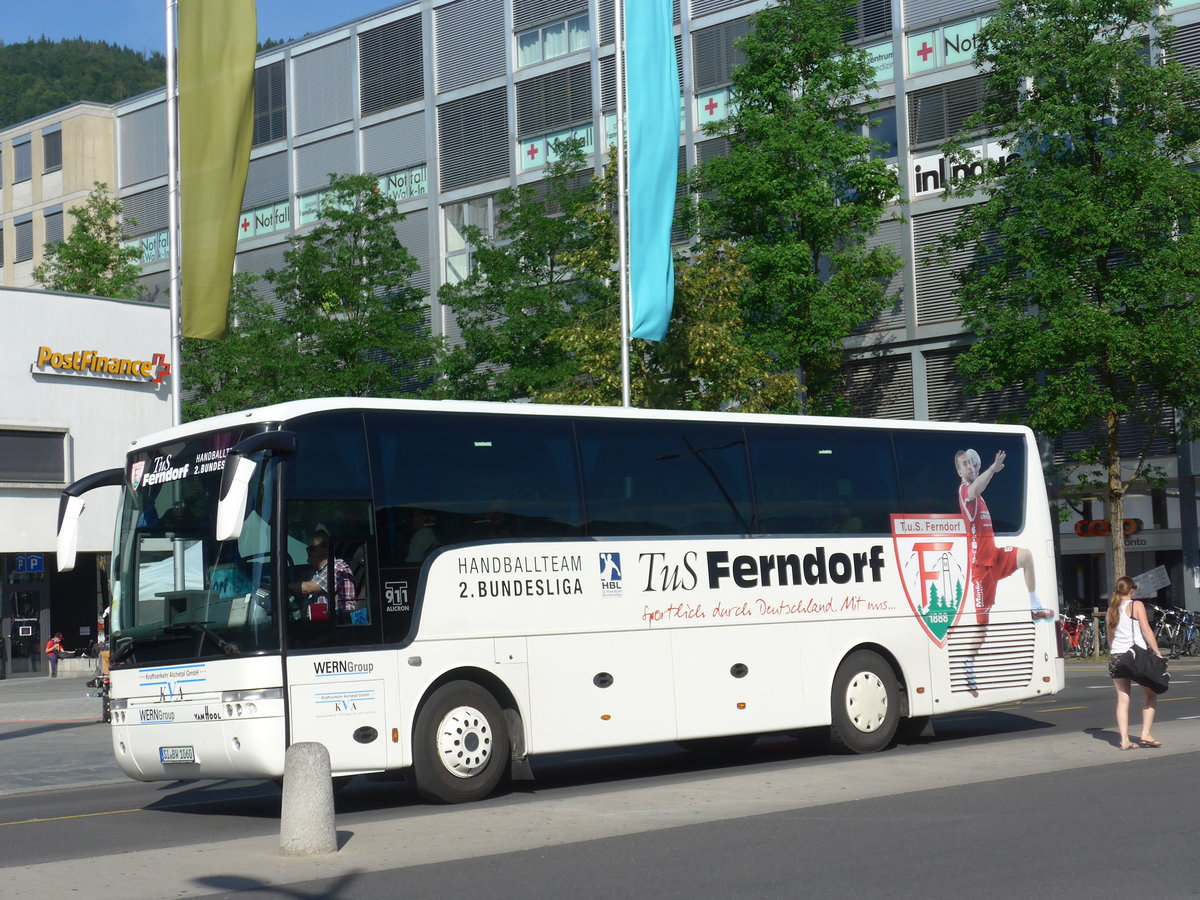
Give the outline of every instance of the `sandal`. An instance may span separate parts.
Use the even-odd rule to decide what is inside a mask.
[[[1130,741],[1119,746],[1119,750],[1125,751],[1137,748],[1139,746],[1137,743]]]
[[[1139,739],[1140,745],[1145,748],[1159,748],[1163,746],[1161,742],[1153,739]]]

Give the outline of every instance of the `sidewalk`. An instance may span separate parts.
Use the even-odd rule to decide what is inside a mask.
[[[91,671],[68,674],[60,670],[60,677],[37,676],[0,679],[0,796],[54,788],[66,788],[129,780],[114,762],[110,725],[101,721],[101,700],[85,696],[91,689],[86,684]],[[80,660],[92,664],[93,660]]]

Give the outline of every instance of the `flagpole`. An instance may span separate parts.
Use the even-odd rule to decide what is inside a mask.
[[[166,38],[166,86],[168,206],[170,345],[172,425],[181,424],[181,395],[182,391],[181,364],[181,312],[179,284],[178,226],[179,218],[177,82],[176,73],[176,27],[177,0],[165,0]]]
[[[624,0],[614,0],[615,12],[615,55],[617,155],[617,191],[618,267],[621,329],[620,341],[621,354],[622,407],[631,407],[631,377],[630,348],[631,314],[628,272],[627,221],[627,147],[625,133],[626,110],[625,106],[624,59]]]

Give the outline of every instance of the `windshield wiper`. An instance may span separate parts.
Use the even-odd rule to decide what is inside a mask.
[[[209,622],[183,622],[170,625],[163,628],[164,634],[185,629],[191,629],[209,638],[217,645],[219,649],[227,655],[236,655],[241,652],[238,646],[224,639],[206,626],[215,623]]]

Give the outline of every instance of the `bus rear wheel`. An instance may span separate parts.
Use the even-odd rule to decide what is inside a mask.
[[[479,685],[464,680],[443,685],[432,694],[419,713],[414,726],[413,773],[416,791],[427,800],[443,803],[461,803],[482,799],[493,792],[508,773],[510,744],[503,712],[494,697]]]
[[[867,650],[858,650],[848,656],[837,669],[831,694],[831,742],[835,749],[855,753],[869,753],[884,749],[894,738],[899,720],[899,689],[896,677],[890,665],[877,653]]]

